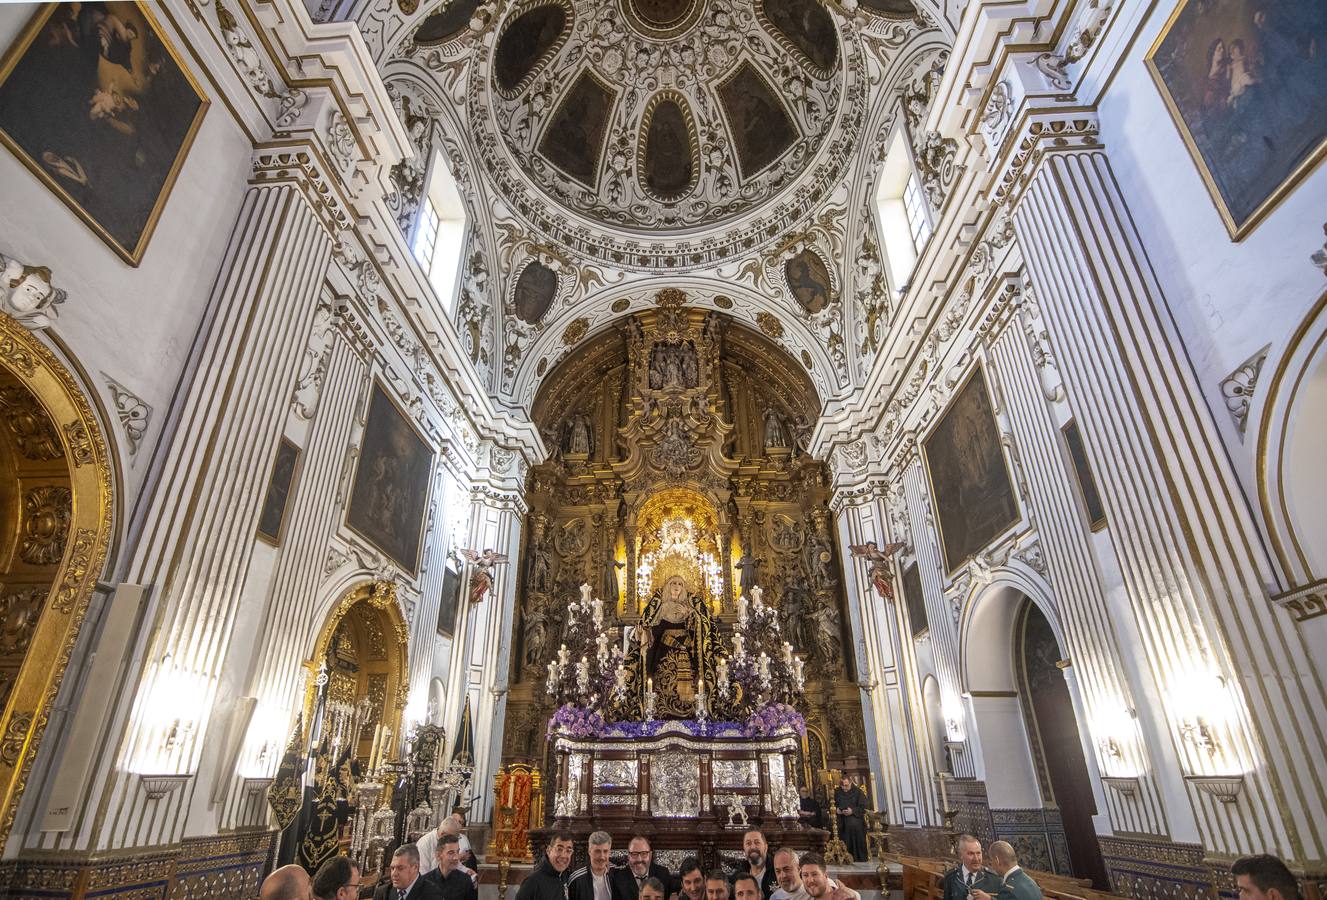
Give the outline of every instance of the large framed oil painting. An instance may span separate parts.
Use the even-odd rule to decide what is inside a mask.
[[[1240,240],[1327,154],[1327,4],[1320,0],[1181,0],[1147,55],[1147,64],[1233,239]]]
[[[131,2],[44,3],[0,62],[0,141],[127,262],[138,265],[208,106],[208,100],[165,38],[147,4]]]
[[[432,448],[418,433],[381,385],[374,383],[347,513],[347,525],[412,575],[417,572],[424,521],[434,460]]]
[[[1019,520],[1019,514],[982,368],[978,365],[958,392],[923,445],[940,529],[947,571],[951,572]]]

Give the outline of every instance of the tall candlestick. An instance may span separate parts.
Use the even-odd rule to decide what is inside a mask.
[[[946,778],[944,773],[938,773],[942,816],[948,810],[948,806],[946,786]]]

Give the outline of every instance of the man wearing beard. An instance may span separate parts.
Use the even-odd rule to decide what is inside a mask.
[[[827,875],[827,865],[822,855],[814,852],[808,852],[801,857],[799,871],[803,886],[811,900],[846,900],[850,895],[843,889],[834,885]]]
[[[648,838],[638,834],[630,840],[628,846],[628,867],[612,870],[612,886],[615,893],[615,900],[638,900],[640,888],[647,878],[657,878],[665,887],[665,897],[670,897],[676,890],[673,877],[666,867],[653,863],[651,846]]]
[[[761,831],[753,829],[745,833],[743,839],[743,850],[746,861],[746,870],[739,870],[738,874],[750,874],[755,878],[760,889],[760,900],[767,900],[778,887],[778,882],[773,866],[768,864],[768,844]]]

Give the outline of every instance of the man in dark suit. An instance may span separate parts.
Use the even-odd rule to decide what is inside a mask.
[[[1016,853],[1011,845],[1004,841],[996,841],[990,845],[990,859],[991,867],[1002,880],[1002,884],[994,894],[974,887],[970,896],[975,900],[1026,900],[1043,900],[1042,892],[1033,879],[1024,872],[1018,864]]]
[[[761,831],[751,828],[743,835],[743,852],[746,859],[745,868],[739,868],[734,874],[734,880],[738,874],[750,874],[756,879],[760,889],[760,900],[767,900],[773,892],[779,888],[778,880],[773,866],[768,863],[768,844]]]
[[[413,844],[403,844],[394,851],[389,868],[389,882],[378,887],[374,894],[374,900],[442,900],[439,890],[434,884],[422,878],[420,874],[420,861],[417,847]]]
[[[960,865],[947,873],[942,880],[943,900],[968,900],[969,892],[975,888],[992,894],[998,892],[1003,883],[996,873],[983,865],[983,851],[979,839],[969,834],[959,835],[957,843]]]
[[[461,867],[459,837],[454,834],[444,834],[438,840],[436,852],[437,867],[422,876],[423,880],[437,887],[443,900],[478,900],[477,888],[471,874]]]
[[[673,877],[668,868],[652,862],[652,850],[648,838],[638,835],[631,839],[628,845],[628,867],[613,870],[611,882],[615,900],[638,900],[640,887],[647,878],[657,878],[665,887],[665,897],[669,897],[678,890]]]

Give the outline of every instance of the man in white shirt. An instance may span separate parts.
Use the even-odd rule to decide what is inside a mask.
[[[569,900],[615,900],[610,877],[610,857],[612,846],[611,836],[605,831],[595,831],[588,837],[588,849],[589,865],[573,872],[568,882],[567,891]]]
[[[436,852],[439,840],[443,834],[457,835],[460,857],[464,860],[469,849],[469,843],[462,832],[459,821],[452,815],[442,819],[438,827],[423,834],[416,843],[421,859],[421,874],[426,874],[438,867]],[[473,876],[473,871],[463,865],[462,868]]]
[[[800,859],[796,850],[786,847],[778,849],[772,858],[775,875],[779,886],[771,895],[769,900],[809,900],[810,896],[802,882],[799,870]],[[859,892],[837,883],[831,877],[828,881],[828,889],[832,892],[840,891],[849,900],[862,900]]]

